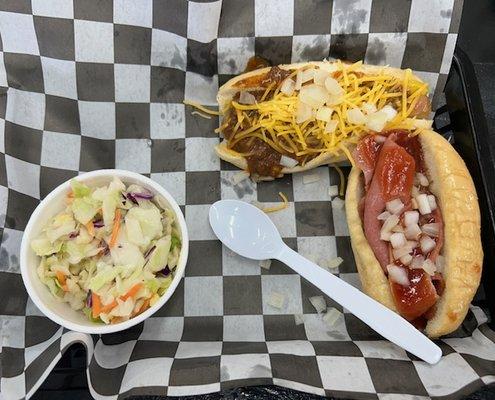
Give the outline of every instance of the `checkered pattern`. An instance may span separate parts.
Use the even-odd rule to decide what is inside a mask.
[[[290,199],[288,209],[270,215],[288,245],[318,262],[339,256],[345,260],[337,272],[343,280],[359,285],[343,210],[331,206],[326,188],[339,181],[335,171],[323,166],[312,172],[321,176],[317,183],[304,185],[303,175],[288,176],[273,182],[256,184],[247,180],[233,187],[231,181],[236,169],[219,160],[212,151],[219,139],[214,133],[219,118],[203,119],[191,114],[192,109],[181,102],[186,99],[214,106],[218,85],[242,71],[247,60],[257,53],[276,64],[332,57],[411,68],[431,83],[435,99],[441,93],[454,49],[462,0],[427,1],[315,0],[233,0],[202,2],[178,0],[7,0],[0,3],[0,228],[1,236],[0,263],[1,391],[6,400],[31,396],[69,345],[80,340],[88,349],[88,373],[92,394],[98,398],[122,398],[132,394],[184,395],[204,393],[241,385],[275,384],[323,395],[366,398],[449,396],[453,398],[492,380],[495,370],[495,334],[487,328],[482,310],[474,308],[459,331],[440,342],[445,356],[437,367],[428,366],[388,342],[384,342],[366,326],[327,297],[327,304],[345,312],[331,330],[315,312],[307,298],[321,293],[282,264],[274,261],[270,270],[261,269],[257,263],[232,254],[216,240],[206,219],[210,203],[229,198],[275,204],[280,190]],[[33,209],[54,187],[82,172],[117,167],[148,175],[172,193],[185,212],[191,240],[190,256],[184,279],[166,306],[145,322],[125,332],[98,337],[65,331],[43,316],[29,300],[19,274],[19,247],[23,230]],[[285,294],[283,309],[271,307],[269,299],[273,292]],[[294,314],[304,314],[305,325],[295,325]]]

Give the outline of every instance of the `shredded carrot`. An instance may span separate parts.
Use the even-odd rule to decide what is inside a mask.
[[[122,317],[113,317],[110,321],[111,324],[116,324],[124,321],[124,318]]]
[[[109,246],[110,248],[114,246],[117,240],[118,235],[120,230],[120,222],[121,214],[120,209],[117,208],[115,212],[114,222],[110,240],[109,242]]]
[[[66,284],[62,285],[62,287],[63,291],[68,292],[69,290],[68,286],[66,285],[68,284]]]
[[[66,277],[64,273],[59,270],[56,271],[56,276],[59,283],[63,286],[66,284]]]
[[[97,317],[103,313],[108,313],[114,308],[118,305],[117,300],[114,300],[110,303],[104,306],[102,305],[100,297],[96,293],[92,293],[92,304],[93,318]],[[134,297],[144,284],[138,283],[131,287],[131,288],[128,292],[123,295],[119,297],[120,300],[125,301],[129,298]]]
[[[135,316],[140,314],[147,310],[149,308],[150,304],[150,298],[147,298],[143,303],[141,307],[135,315]]]
[[[143,285],[142,283],[138,283],[136,284],[130,288],[128,292],[121,296],[120,297],[121,300],[126,301],[128,298],[133,297],[134,297],[141,288]]]
[[[95,293],[93,291],[92,296],[92,314],[93,318],[97,318],[100,315],[102,307],[101,300],[99,296]]]
[[[91,221],[89,221],[85,226],[90,236],[95,236],[95,232],[93,222]]]
[[[116,300],[115,300],[110,303],[102,307],[100,311],[100,315],[102,313],[106,313],[110,312],[113,308],[117,306],[118,304]]]
[[[145,311],[150,307],[150,305],[151,295],[149,298],[145,299],[139,310],[136,311],[132,313],[131,317],[135,317],[135,316],[139,315]]]
[[[68,205],[71,205],[73,203],[74,199],[74,193],[70,190],[67,195],[65,199],[65,203]]]

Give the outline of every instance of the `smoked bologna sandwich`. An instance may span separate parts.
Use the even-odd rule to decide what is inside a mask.
[[[369,295],[400,314],[434,338],[453,332],[462,322],[480,282],[483,256],[480,237],[480,213],[474,184],[464,162],[450,144],[440,135],[428,129],[420,129],[414,132],[405,130],[392,130],[369,135],[360,140],[353,154],[355,164],[350,173],[346,195],[346,211],[353,251],[364,291]]]

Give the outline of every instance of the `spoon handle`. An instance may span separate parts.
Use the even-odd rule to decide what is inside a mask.
[[[281,253],[276,258],[285,263],[295,271],[353,314],[385,338],[430,364],[436,364],[440,359],[442,355],[441,349],[406,320],[397,314],[349,284],[305,258],[285,245]]]

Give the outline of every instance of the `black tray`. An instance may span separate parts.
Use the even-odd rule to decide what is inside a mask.
[[[482,284],[475,299],[475,304],[479,305],[486,309],[491,317],[490,326],[493,330],[495,326],[493,321],[495,316],[495,292],[492,287],[495,280],[495,272],[493,264],[495,257],[495,158],[491,151],[490,139],[478,85],[473,65],[464,51],[457,47],[453,59],[451,70],[445,87],[446,105],[451,122],[450,127],[453,134],[453,144],[464,160],[473,178],[478,194],[481,212],[482,228],[482,242],[484,253]]]

